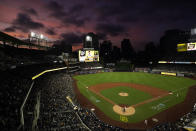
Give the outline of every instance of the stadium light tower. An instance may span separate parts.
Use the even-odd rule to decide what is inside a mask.
[[[30,35],[31,37],[35,37],[35,33],[33,32],[31,32]]]
[[[40,36],[40,39],[43,39],[44,37],[42,33]]]
[[[191,35],[196,35],[196,28],[192,28],[191,31]]]
[[[89,46],[92,47],[92,37],[88,35],[86,36],[86,40],[88,43],[89,41],[91,45]]]
[[[88,41],[92,42],[92,37],[87,35],[86,37],[86,41]]]

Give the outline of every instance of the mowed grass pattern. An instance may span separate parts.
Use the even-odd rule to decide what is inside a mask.
[[[168,90],[168,91],[177,89],[189,86],[195,84],[196,81],[192,80],[188,78],[180,77],[166,76],[155,74],[144,73],[136,72],[111,72],[107,73],[101,73],[84,75],[80,75],[73,77],[88,86],[94,85],[102,83],[113,82],[127,82],[139,84],[147,85],[163,89]]]
[[[89,86],[88,87],[98,84],[113,82],[124,82],[133,83],[151,86],[153,87],[162,89],[168,91],[174,91],[173,95],[169,95],[160,99],[140,106],[136,108],[136,112],[134,115],[130,116],[127,117],[129,123],[135,123],[141,121],[142,121],[148,118],[181,102],[185,99],[187,91],[188,91],[188,87],[195,85],[196,85],[196,81],[191,79],[182,77],[166,76],[155,74],[144,73],[136,72],[112,72],[108,73],[102,73],[83,75],[78,75],[73,77],[77,80],[77,85],[80,92],[96,106],[101,110],[109,117],[115,120],[120,121],[120,116],[114,112],[112,108],[114,106],[92,92],[88,89],[85,87]],[[157,110],[151,108],[154,107],[160,104],[161,103],[165,105],[162,109]],[[135,96],[139,96],[141,95],[141,91],[137,92],[136,90],[135,95]],[[138,98],[135,97],[135,101],[139,101]],[[178,94],[178,97],[175,96]],[[111,95],[112,96],[115,94]]]
[[[129,87],[113,87],[115,88],[111,88],[103,90],[101,92],[102,95],[108,98],[117,104],[123,104],[131,106],[131,105],[136,104],[145,100],[148,99],[152,98],[153,97],[149,94],[145,92],[140,91],[136,89]],[[119,96],[120,91],[121,92],[125,92],[128,93],[128,96]]]

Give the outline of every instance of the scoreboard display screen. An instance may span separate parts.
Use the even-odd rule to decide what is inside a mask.
[[[187,46],[187,51],[191,51],[196,50],[196,43],[188,43]]]
[[[185,43],[181,43],[183,44],[177,44],[177,50],[178,52],[182,52],[187,51],[187,44]]]
[[[99,52],[95,50],[79,50],[79,61],[82,62],[95,62],[99,61]]]

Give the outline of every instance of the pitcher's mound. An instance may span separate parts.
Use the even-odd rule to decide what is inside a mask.
[[[128,116],[135,114],[135,108],[130,106],[128,107],[122,107],[118,105],[114,105],[113,108],[114,112],[116,112],[118,114]]]
[[[117,95],[124,96],[128,96],[128,93],[124,92],[121,92]]]

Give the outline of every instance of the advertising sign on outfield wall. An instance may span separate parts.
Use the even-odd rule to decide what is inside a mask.
[[[176,73],[165,72],[161,72],[162,75],[165,75],[176,76]]]
[[[177,76],[184,77],[184,74],[181,73],[177,73]]]

